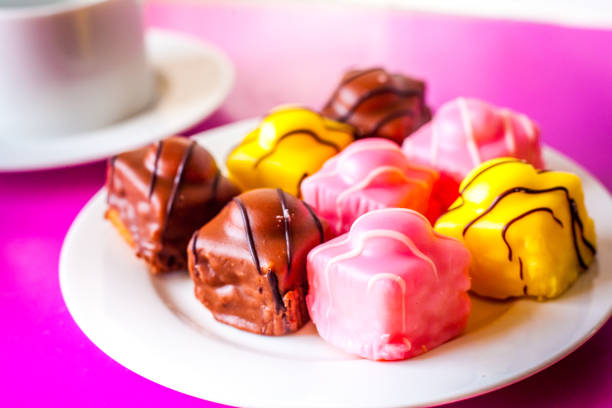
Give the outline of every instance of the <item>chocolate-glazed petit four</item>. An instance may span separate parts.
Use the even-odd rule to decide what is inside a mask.
[[[306,203],[279,189],[257,189],[246,192],[235,198],[214,218],[194,234],[188,248],[188,267],[195,286],[196,297],[209,309],[217,320],[243,330],[263,335],[280,335],[296,331],[309,320],[305,300],[307,290],[306,257],[310,250],[325,241],[330,235],[329,228]]]
[[[153,273],[184,269],[186,265],[186,252],[187,244],[193,232],[217,214],[230,199],[239,193],[236,187],[222,175],[209,152],[194,141],[179,137],[171,137],[146,147],[120,154],[110,159],[107,173],[108,207],[105,215],[134,249],[137,256],[145,259]]]
[[[346,73],[323,109],[322,114],[336,120],[350,124],[357,128],[359,138],[372,137],[383,137],[394,141],[399,144],[409,135],[425,123],[431,119],[431,112],[425,103],[425,82],[398,74],[391,74],[381,68],[373,68],[364,70],[353,70]]]

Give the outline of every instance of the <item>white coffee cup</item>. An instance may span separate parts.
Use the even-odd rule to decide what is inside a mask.
[[[144,43],[141,0],[0,0],[0,137],[41,137],[72,134],[102,127],[137,113],[153,102],[155,91],[153,74],[147,62]]]

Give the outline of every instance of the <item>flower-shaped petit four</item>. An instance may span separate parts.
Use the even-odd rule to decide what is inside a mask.
[[[542,298],[553,298],[563,293],[577,278],[581,270],[586,269],[594,258],[596,241],[594,224],[586,212],[580,178],[572,173],[538,170],[526,162],[513,158],[499,158],[484,163],[472,171],[460,185],[460,196],[447,212],[438,219],[435,229],[439,232],[462,240],[473,255],[470,270],[473,291],[481,295],[500,299],[527,295]]]
[[[380,138],[373,138],[356,141],[338,155],[327,161],[321,170],[304,180],[301,187],[304,200],[314,207],[320,216],[326,219],[338,234],[347,232],[354,221],[361,215],[375,209],[394,207],[409,208],[425,214],[430,204],[432,189],[439,176],[435,170],[410,163],[396,143]]]
[[[298,107],[283,107],[274,111],[264,118],[259,127],[247,135],[240,145],[231,152],[227,160],[230,179],[243,190],[267,187],[279,188],[294,195],[299,195],[301,180],[318,170],[326,160],[336,154],[353,141],[354,129],[350,126],[325,118],[313,111]]]
[[[404,141],[403,150],[410,159],[419,163],[429,165],[459,182],[475,167],[485,161],[500,157],[514,157],[526,160],[538,168],[543,168],[538,128],[527,116],[507,109],[496,107],[486,102],[476,99],[458,98],[442,105],[431,121]]]
[[[307,262],[309,289],[307,300],[310,315],[320,335],[328,342],[348,352],[373,360],[397,360],[419,355],[458,335],[466,325],[471,305],[467,292],[470,286],[468,275],[470,254],[460,241],[435,233],[428,221],[421,215],[411,210],[391,208],[369,212],[357,219],[349,232],[317,247],[309,253]]]

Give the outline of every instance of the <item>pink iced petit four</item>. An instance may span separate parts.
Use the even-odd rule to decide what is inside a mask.
[[[458,98],[442,105],[432,120],[404,141],[403,150],[410,159],[419,163],[429,165],[460,182],[473,168],[485,161],[499,157],[514,157],[526,160],[537,168],[543,168],[538,127],[526,115],[504,108],[500,108],[478,99]]]
[[[347,232],[354,221],[361,215],[372,210],[391,207],[409,208],[425,214],[428,208],[434,183],[438,180],[438,172],[428,167],[412,164],[394,142],[380,138],[371,138],[354,142],[339,154],[328,160],[319,171],[304,179],[301,185],[302,199],[316,209],[317,214],[328,221],[337,234]]]
[[[390,208],[370,212],[358,218],[347,233],[314,248],[307,257],[307,274],[310,288],[306,299],[310,315],[322,338],[349,353],[373,360],[401,360],[424,353],[456,336],[465,328],[471,305],[467,292],[471,286],[468,276],[470,254],[463,244],[456,240],[436,233],[424,217],[413,210]]]

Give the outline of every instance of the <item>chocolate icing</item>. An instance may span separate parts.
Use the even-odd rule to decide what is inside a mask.
[[[340,116],[339,121],[346,122],[353,116],[359,107],[370,99],[381,95],[390,94],[400,97],[405,98],[418,97],[422,95],[422,92],[413,89],[403,90],[392,87],[381,87],[379,88],[371,89],[363,94],[358,98],[344,115]],[[414,112],[411,110],[403,110],[402,112],[408,112],[410,116],[414,116]],[[388,115],[395,115],[399,111],[394,111]],[[389,117],[385,115],[385,119]],[[379,121],[376,126],[380,123]]]
[[[262,273],[258,254],[255,246],[252,229],[250,223],[247,211],[242,201],[238,198],[234,198],[234,202],[240,210],[242,218],[247,239],[248,246],[256,271],[260,274]]]
[[[192,141],[184,152],[176,172],[166,207],[165,221],[162,228],[162,240],[164,235],[177,198],[177,194],[184,176],[185,171],[187,163],[188,162],[193,150],[196,143],[195,141]],[[158,159],[157,156],[155,161],[157,166]],[[154,171],[153,176],[157,175]],[[156,170],[156,166],[154,169]]]
[[[269,335],[279,335],[295,331],[309,320],[304,298],[307,292],[306,257],[309,251],[329,236],[329,229],[305,203],[293,196],[278,189],[255,189],[242,194],[226,205],[224,209],[192,237],[189,254],[189,270],[195,285],[196,296],[212,313],[217,320],[254,333]]]
[[[323,115],[355,126],[357,130],[357,137],[361,138],[374,136],[388,138],[398,143],[425,123],[431,119],[431,111],[425,104],[424,98],[425,92],[425,84],[421,81],[397,74],[390,74],[380,67],[358,71],[349,71],[345,75],[325,106],[322,110]]]
[[[320,218],[318,217],[314,211],[310,206],[310,205],[305,202],[303,202],[304,205],[309,212],[312,217],[315,224],[319,232],[320,239],[320,243],[322,243],[325,241],[324,236],[324,228]]]
[[[130,235],[125,238],[133,243],[137,256],[144,258],[154,273],[185,268],[187,243],[192,233],[219,212],[228,201],[240,192],[225,178],[220,176],[217,166],[212,156],[202,147],[187,139],[179,137],[172,137],[161,142],[136,150],[120,154],[110,160],[107,183],[108,195],[107,199],[108,205],[107,216],[120,230]]]
[[[284,192],[280,189],[277,189],[282,209],[284,229],[286,242],[287,264],[287,273],[289,274],[291,270],[292,262],[292,242],[290,226],[290,216]]]
[[[111,189],[113,184],[112,184],[114,180],[114,173],[116,156],[113,156],[108,159],[107,168],[107,182],[108,184],[107,189]],[[106,202],[109,203],[109,195],[107,195]]]
[[[163,141],[160,140],[157,145],[157,149],[155,155],[154,166],[149,187],[149,191],[148,195],[149,199],[151,198],[155,187],[155,184],[157,176],[157,170],[159,163],[159,159],[163,146]]]

